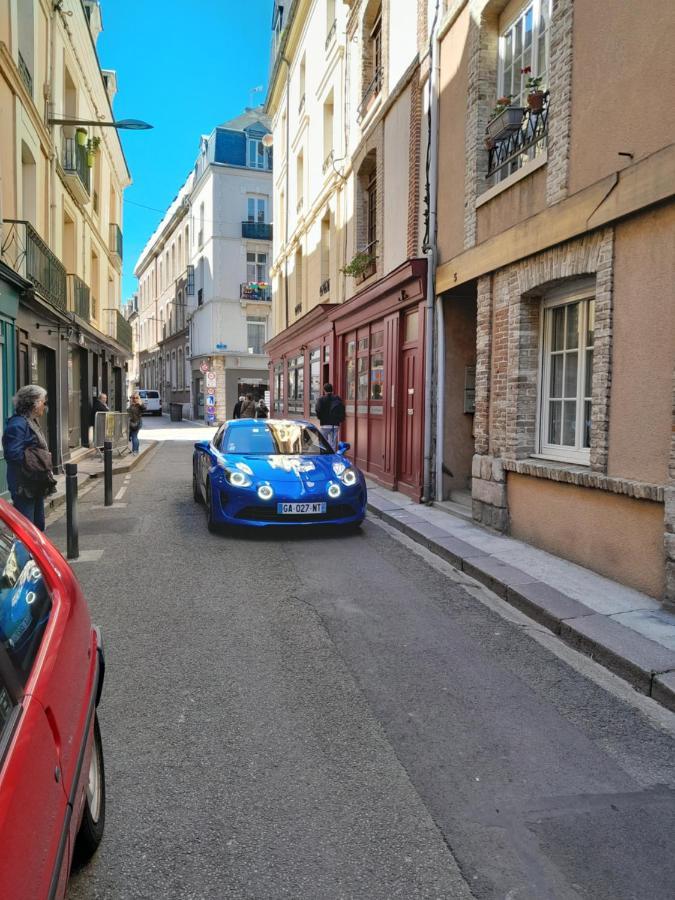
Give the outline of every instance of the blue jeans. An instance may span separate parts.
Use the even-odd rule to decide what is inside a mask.
[[[130,429],[130,438],[132,446],[132,453],[139,453],[139,439],[138,435],[139,433],[139,429]]]
[[[29,498],[22,495],[12,495],[12,501],[15,508],[34,524],[41,531],[45,532],[45,520],[44,497],[33,498]]]

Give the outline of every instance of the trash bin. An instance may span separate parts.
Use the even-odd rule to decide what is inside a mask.
[[[173,403],[173,401],[170,405],[170,421],[182,421],[182,403]]]

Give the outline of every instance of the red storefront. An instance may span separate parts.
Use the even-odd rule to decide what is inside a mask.
[[[266,349],[270,356],[270,374],[272,415],[310,418],[324,381],[331,381],[344,400],[347,414],[341,437],[351,443],[350,455],[360,467],[377,481],[419,499],[422,487],[424,392],[424,306],[426,286],[426,259],[408,261],[343,304],[321,304],[268,343]]]

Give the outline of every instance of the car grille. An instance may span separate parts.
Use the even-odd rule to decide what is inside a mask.
[[[357,514],[357,509],[350,504],[337,504],[328,506],[326,513],[318,514],[280,514],[276,512],[276,508],[253,506],[244,507],[236,514],[237,518],[253,521],[280,522],[286,522],[301,521],[310,523],[314,521],[319,522],[329,520],[351,517]]]

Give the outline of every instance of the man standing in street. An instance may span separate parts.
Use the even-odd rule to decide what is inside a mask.
[[[94,398],[92,406],[92,413],[95,422],[95,416],[97,412],[108,412],[109,408],[107,402],[107,395],[104,393],[100,393],[98,397]]]
[[[316,401],[315,414],[319,420],[322,432],[332,448],[336,451],[339,432],[339,428],[345,417],[345,406],[339,395],[333,393],[332,384],[326,383],[323,387],[324,394]]]

